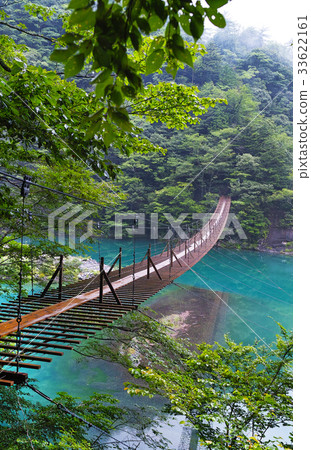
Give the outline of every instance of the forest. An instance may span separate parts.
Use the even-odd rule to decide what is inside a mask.
[[[132,132],[127,134],[127,144],[109,145],[108,157],[118,174],[117,183],[126,199],[117,208],[109,209],[109,204],[100,218],[103,228],[110,237],[113,233],[114,212],[159,213],[169,211],[176,217],[182,212],[194,212],[211,211],[220,192],[232,195],[232,212],[236,214],[248,238],[244,245],[255,247],[267,237],[270,225],[285,229],[292,229],[292,86],[291,49],[265,40],[264,32],[252,29],[241,31],[230,21],[224,30],[217,32],[211,40],[204,33],[199,40],[200,48],[193,66],[184,65],[176,70],[175,82],[181,86],[186,86],[200,98],[224,99],[222,103],[214,104],[201,116],[198,111],[188,113],[188,123],[169,122],[171,105],[160,105],[161,115],[157,104],[146,106],[130,113],[143,145],[128,140]],[[30,16],[21,5],[7,6],[8,16],[14,7],[14,23],[23,23],[27,30],[39,36],[33,37],[10,28],[8,33],[20,46],[27,45],[26,56],[28,63],[46,69],[54,69],[62,76],[62,64],[50,62],[51,43],[46,39],[40,39],[40,34],[51,40],[61,32],[62,19],[67,16],[61,2],[42,2],[47,9],[29,8]],[[156,86],[161,95],[173,78],[167,71],[160,70],[143,77],[145,87]],[[77,86],[90,91],[88,67],[75,79]],[[112,168],[106,164],[105,168],[112,176]],[[190,91],[184,91],[185,95],[189,97]]]

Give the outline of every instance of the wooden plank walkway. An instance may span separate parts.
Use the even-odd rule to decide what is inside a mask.
[[[61,302],[58,298],[58,290],[50,290],[42,299],[38,294],[22,299],[22,314],[21,329],[27,331],[22,333],[20,354],[24,360],[35,360],[33,354],[40,353],[48,355],[54,354],[60,356],[63,352],[48,349],[67,350],[72,349],[74,345],[94,334],[128,312],[135,309],[142,303],[169,284],[192,267],[204,256],[208,253],[218,240],[226,224],[230,207],[230,197],[221,196],[215,211],[210,220],[196,235],[176,247],[161,254],[151,256],[153,265],[145,260],[136,264],[134,272],[133,265],[122,268],[121,277],[118,270],[113,271],[109,276],[110,281],[122,305],[117,303],[115,298],[108,285],[103,286],[103,302],[99,304],[99,275],[94,277],[63,287]],[[17,306],[16,301],[10,301],[0,306],[0,359],[0,367],[15,365],[16,354]],[[11,380],[9,371],[1,371],[0,376],[0,384],[10,385],[6,382]],[[40,368],[36,364],[25,362],[19,367],[28,368]],[[46,362],[50,362],[51,358],[46,358]],[[8,349],[12,352],[9,356]],[[135,276],[133,281],[133,272]]]

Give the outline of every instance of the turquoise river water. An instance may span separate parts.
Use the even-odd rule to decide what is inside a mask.
[[[222,341],[224,333],[229,333],[230,337],[238,342],[251,343],[257,338],[270,344],[279,330],[277,322],[292,330],[292,256],[215,248],[193,268],[195,272],[189,271],[176,280],[178,286],[174,285],[169,286],[144,303],[163,316],[181,316],[181,334],[186,334],[196,342],[201,340]],[[124,393],[123,384],[128,378],[127,372],[115,364],[87,359],[81,361],[74,352],[66,352],[64,357],[55,357],[51,364],[43,364],[39,372],[29,370],[29,376],[37,379],[37,387],[52,398],[60,391],[67,391],[72,395],[84,398],[94,392],[103,392],[111,394],[120,399],[123,404],[130,405],[137,401]],[[100,255],[105,257],[105,264],[110,264],[122,245],[123,251],[123,265],[133,262],[133,241],[101,240],[100,245],[93,245],[88,252],[91,257],[98,260]],[[214,291],[213,297],[218,301],[217,316],[212,325],[209,315],[208,291]],[[137,261],[142,259],[146,251],[148,241],[137,240],[135,247]],[[152,242],[152,253],[157,253],[162,244]],[[176,443],[180,436],[180,428],[169,436],[174,446],[174,433],[179,435],[175,439]],[[153,400],[155,406],[157,401]]]

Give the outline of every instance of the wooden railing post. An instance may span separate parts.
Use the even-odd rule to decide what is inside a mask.
[[[122,263],[122,249],[120,246],[119,251],[119,278],[121,277]]]
[[[101,257],[100,260],[100,264],[99,285],[99,303],[103,303],[103,293],[104,275],[104,257]]]
[[[58,295],[58,299],[61,300],[62,298],[62,291],[63,273],[63,255],[60,255],[59,272],[59,282]]]
[[[147,251],[147,279],[151,278],[150,277],[150,263],[151,253],[150,244],[149,247]]]
[[[59,273],[59,292],[61,296],[62,286],[62,278],[63,260],[63,255],[61,255],[60,258],[60,262],[56,269],[45,288],[41,294],[40,293],[40,298],[43,298],[48,291],[54,280]],[[59,296],[57,297],[60,298]]]

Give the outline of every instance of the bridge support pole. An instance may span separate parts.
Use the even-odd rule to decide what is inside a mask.
[[[162,278],[155,265],[151,257],[149,257],[149,260],[158,277],[161,281],[162,279]]]
[[[121,271],[120,273],[121,269],[121,262],[122,258],[121,256],[122,248],[120,248],[119,251],[119,253],[109,269],[107,273],[109,275],[112,271],[117,262],[119,261],[119,277],[121,273]]]
[[[62,291],[63,273],[63,255],[60,256],[59,271],[59,277],[58,294],[58,299],[61,300],[62,298]]]
[[[175,258],[181,268],[182,266],[182,265],[176,255],[174,251],[173,250],[172,248],[171,250],[172,264],[173,262],[173,257],[175,257]]]
[[[121,278],[122,262],[122,249],[120,246],[119,251],[119,278]]]
[[[43,298],[48,291],[54,280],[59,273],[59,288],[58,299],[61,299],[62,289],[62,285],[63,265],[63,255],[61,255],[59,264],[48,283],[43,291],[40,296],[40,298]]]
[[[151,278],[150,277],[150,263],[151,255],[150,244],[149,247],[147,251],[147,279]]]
[[[99,279],[100,283],[99,290],[99,303],[103,303],[103,293],[104,275],[103,276],[104,268],[104,257],[101,257],[100,260],[100,272]]]
[[[108,286],[114,297],[119,305],[123,305],[122,304],[116,292],[111,283],[109,278],[104,269],[103,270],[103,275]]]

